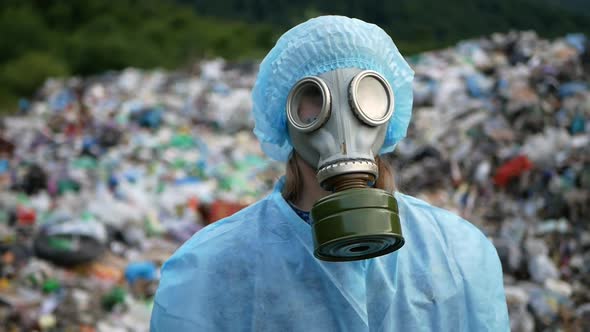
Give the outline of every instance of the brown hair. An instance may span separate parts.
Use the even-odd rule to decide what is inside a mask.
[[[303,185],[299,168],[298,169],[297,160],[298,156],[296,153],[292,153],[286,165],[286,169],[285,184],[282,190],[282,196],[289,201],[298,201]],[[392,194],[395,189],[395,184],[392,170],[390,165],[378,156],[376,156],[375,160],[378,167],[378,173],[379,175],[374,185],[375,188],[382,189]]]

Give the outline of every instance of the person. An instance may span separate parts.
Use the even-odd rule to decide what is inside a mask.
[[[261,64],[253,92],[254,132],[268,157],[286,162],[286,175],[278,181],[272,193],[250,206],[201,230],[177,250],[164,265],[151,316],[151,331],[508,331],[509,325],[500,261],[493,245],[476,227],[458,216],[395,190],[392,172],[379,155],[390,152],[405,135],[411,117],[413,72],[387,34],[375,25],[342,16],[320,16],[294,27],[282,36]]]

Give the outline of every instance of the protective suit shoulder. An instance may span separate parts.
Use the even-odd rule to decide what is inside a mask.
[[[208,226],[198,232],[180,247],[165,263],[162,268],[162,278],[155,298],[150,327],[152,332],[159,331],[190,331],[203,330],[207,331],[228,330],[230,322],[248,323],[248,300],[251,295],[251,280],[254,276],[254,268],[255,260],[245,260],[243,252],[248,251],[254,258],[258,249],[254,242],[259,227],[261,213],[269,201],[262,200],[233,215]],[[224,303],[224,308],[215,307],[215,303]],[[225,280],[233,280],[231,285],[221,282]]]
[[[495,250],[492,244],[478,228],[468,221],[449,211],[432,205],[415,197],[397,192],[395,194],[400,206],[400,213],[407,215],[405,219],[413,224],[403,225],[405,228],[414,227],[416,223],[424,224],[420,226],[430,227],[435,232],[441,236],[448,248],[456,245],[459,239],[469,239],[475,241],[480,245],[484,247],[490,247]]]
[[[445,264],[463,293],[465,308],[470,311],[469,318],[466,322],[467,330],[488,331],[509,331],[508,315],[503,284],[502,267],[494,246],[478,228],[466,220],[449,211],[431,205],[419,199],[400,193],[396,193],[405,237],[411,259],[431,259],[431,268],[438,265],[434,261],[444,260]],[[442,251],[443,257],[435,257],[438,251]]]

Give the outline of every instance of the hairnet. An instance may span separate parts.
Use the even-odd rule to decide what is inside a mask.
[[[386,137],[380,153],[393,151],[395,144],[405,136],[411,116],[413,71],[406,62],[389,36],[380,27],[359,20],[341,16],[322,16],[307,21],[286,32],[279,40],[262,62],[253,91],[253,113],[255,124],[254,133],[258,138],[265,153],[275,160],[286,161],[292,149],[288,135],[285,110],[287,97],[293,85],[304,76],[316,75],[336,69],[354,67],[361,69],[377,71],[387,79],[393,90],[395,98],[394,113],[389,123]]]

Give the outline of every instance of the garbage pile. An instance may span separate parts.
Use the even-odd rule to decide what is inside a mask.
[[[0,121],[0,331],[147,331],[150,312],[162,262],[182,243],[203,227],[238,210],[267,194],[285,167],[264,157],[252,133],[250,92],[257,72],[257,63],[227,63],[220,59],[201,62],[192,69],[174,72],[126,70],[83,79],[48,80],[33,98],[21,101],[21,113]],[[531,32],[513,32],[459,43],[456,47],[415,56],[408,60],[416,71],[414,114],[408,136],[387,159],[394,165],[398,189],[460,214],[478,227],[492,240],[502,260],[512,331],[590,330],[590,232],[585,224],[590,218],[590,43],[583,35],[575,34],[551,41],[541,39]]]
[[[573,34],[551,42],[538,38],[534,32],[515,32],[462,42],[453,48],[419,55],[410,60],[416,73],[415,86],[414,114],[408,138],[401,142],[390,159],[398,172],[398,185],[402,191],[415,195],[455,212],[479,227],[494,242],[502,262],[512,331],[548,331],[561,330],[590,331],[590,197],[590,43],[583,35]]]
[[[3,118],[0,133],[0,331],[147,331],[153,297],[158,284],[160,266],[176,248],[201,228],[246,206],[267,193],[284,170],[284,166],[265,158],[251,132],[252,128],[250,92],[257,70],[256,64],[226,64],[221,60],[205,61],[191,71],[175,72],[127,70],[86,79],[48,80],[18,116]]]

